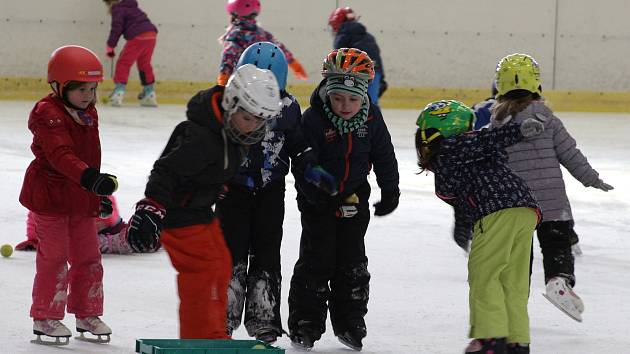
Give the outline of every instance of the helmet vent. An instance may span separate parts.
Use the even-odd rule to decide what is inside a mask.
[[[518,86],[519,81],[518,74],[516,74],[515,77],[515,84],[517,84]]]

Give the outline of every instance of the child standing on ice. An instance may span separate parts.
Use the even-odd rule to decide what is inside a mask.
[[[473,111],[460,102],[450,100],[433,102],[426,106],[418,118],[415,142],[419,168],[435,173],[435,192],[438,197],[454,207],[456,221],[461,220],[474,226],[468,265],[468,272],[470,311],[470,336],[473,340],[466,349],[466,353],[485,354],[525,353],[520,348],[526,348],[530,342],[528,313],[529,275],[532,238],[539,216],[538,206],[524,181],[509,170],[505,148],[542,131],[543,124],[531,118],[520,124],[512,123],[496,130],[471,131],[474,123]]]
[[[104,0],[112,17],[111,28],[106,48],[106,54],[113,60],[116,46],[122,34],[127,41],[117,61],[114,77],[115,87],[108,100],[111,106],[121,106],[124,96],[131,66],[137,63],[140,78],[143,88],[138,98],[142,106],[158,106],[154,86],[155,79],[151,62],[157,38],[157,28],[149,19],[145,12],[140,9],[136,0]]]
[[[180,337],[184,339],[229,339],[226,324],[228,287],[232,272],[232,264],[229,250],[226,246],[219,220],[212,209],[223,191],[223,185],[233,177],[242,163],[244,154],[248,147],[257,143],[265,136],[267,121],[276,118],[281,112],[282,105],[277,80],[271,71],[260,69],[251,64],[246,64],[236,70],[225,87],[218,85],[198,93],[187,104],[187,119],[175,128],[160,158],[155,162],[145,189],[145,198],[136,204],[136,210],[129,223],[128,240],[132,248],[138,252],[155,251],[161,242],[178,274],[177,279],[179,299]]]
[[[46,344],[41,339],[41,335],[57,338],[52,344],[67,344],[72,332],[61,322],[66,311],[75,314],[77,331],[95,334],[100,342],[108,342],[111,329],[99,319],[103,312],[103,271],[96,230],[95,217],[109,213],[105,198],[117,189],[117,180],[114,176],[100,172],[101,154],[98,126],[98,116],[95,108],[97,84],[103,79],[103,69],[100,61],[92,51],[79,46],[65,46],[53,51],[48,64],[48,80],[53,92],[36,103],[29,117],[28,126],[33,135],[31,147],[35,157],[26,171],[20,197],[20,203],[32,212],[33,221],[38,230],[37,239],[36,272],[33,286],[30,316],[34,319],[33,332],[39,337],[33,342]]]
[[[262,69],[270,69],[278,81],[283,104],[281,116],[271,122],[263,139],[249,147],[244,162],[233,179],[227,184],[223,197],[217,202],[216,209],[233,262],[233,273],[228,292],[228,334],[239,327],[245,309],[244,324],[249,335],[268,343],[274,343],[284,332],[280,315],[281,293],[281,257],[280,253],[283,231],[285,188],[285,178],[291,165],[294,173],[305,174],[317,185],[331,193],[336,193],[336,180],[316,164],[314,153],[305,140],[300,126],[301,110],[295,98],[286,91],[287,73],[287,62],[281,49],[271,42],[258,42],[245,49],[236,67],[251,63]]]
[[[397,162],[390,135],[378,106],[371,105],[368,96],[368,84],[374,77],[373,62],[366,53],[354,48],[342,48],[331,52],[325,57],[322,72],[324,78],[311,96],[311,107],[304,112],[302,120],[303,131],[306,139],[324,169],[332,174],[338,181],[338,195],[332,196],[313,186],[304,176],[296,175],[297,202],[301,215],[302,230],[299,257],[294,268],[289,295],[289,318],[288,323],[292,345],[302,350],[310,350],[326,329],[326,317],[329,310],[334,333],[343,344],[357,351],[362,349],[362,340],[368,334],[364,318],[367,312],[370,276],[364,240],[370,219],[369,199],[371,188],[367,178],[373,168],[381,193],[381,200],[374,205],[374,215],[383,216],[392,213],[399,204],[399,178]]]
[[[576,146],[576,141],[567,131],[562,122],[546,105],[542,97],[539,65],[531,56],[524,54],[513,54],[505,57],[498,63],[496,74],[497,92],[497,102],[493,107],[491,128],[499,128],[511,122],[520,123],[529,119],[537,119],[544,123],[545,131],[537,136],[520,142],[507,148],[510,168],[525,180],[540,205],[542,212],[542,222],[536,230],[543,256],[546,288],[546,296],[551,302],[577,321],[582,321],[581,314],[585,308],[582,301],[572,289],[575,285],[574,262],[571,246],[578,237],[573,228],[574,223],[560,166],[565,167],[568,172],[585,186],[599,189],[606,192],[614,188],[600,179],[598,172],[591,167],[586,158]]]
[[[273,35],[257,25],[256,17],[260,14],[261,5],[259,0],[227,0],[226,9],[230,17],[230,24],[227,29],[225,34],[220,37],[219,41],[223,46],[222,54],[217,82],[220,85],[224,86],[233,72],[242,52],[252,44],[258,42],[272,42],[278,46],[283,52],[290,68],[294,73],[297,79],[303,80],[307,80],[308,76],[300,63],[287,48],[273,37]]]

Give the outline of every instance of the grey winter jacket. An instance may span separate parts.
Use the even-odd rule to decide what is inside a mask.
[[[526,138],[506,149],[509,156],[508,164],[515,173],[525,180],[540,205],[542,212],[543,221],[564,221],[573,219],[569,202],[566,192],[560,165],[565,167],[571,175],[587,187],[591,186],[598,181],[598,172],[591,167],[586,158],[576,146],[576,140],[568,133],[563,124],[542,101],[535,101],[514,117],[508,117],[502,122],[496,121],[493,115],[490,128],[496,128],[513,119],[519,124],[529,118],[534,118],[544,122],[545,128],[544,132],[537,136]]]

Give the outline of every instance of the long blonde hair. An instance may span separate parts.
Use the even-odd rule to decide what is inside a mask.
[[[541,100],[541,96],[536,93],[527,92],[526,94],[509,95],[514,91],[511,91],[504,95],[499,96],[496,103],[492,106],[491,111],[494,119],[500,122],[509,116],[513,116],[527,108],[533,101]]]

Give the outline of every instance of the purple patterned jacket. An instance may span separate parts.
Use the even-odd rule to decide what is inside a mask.
[[[142,33],[152,31],[158,33],[157,28],[151,22],[145,12],[140,9],[136,0],[123,0],[112,6],[111,12],[112,16],[111,28],[107,43],[108,46],[115,48],[119,40],[122,34],[127,41]]]

